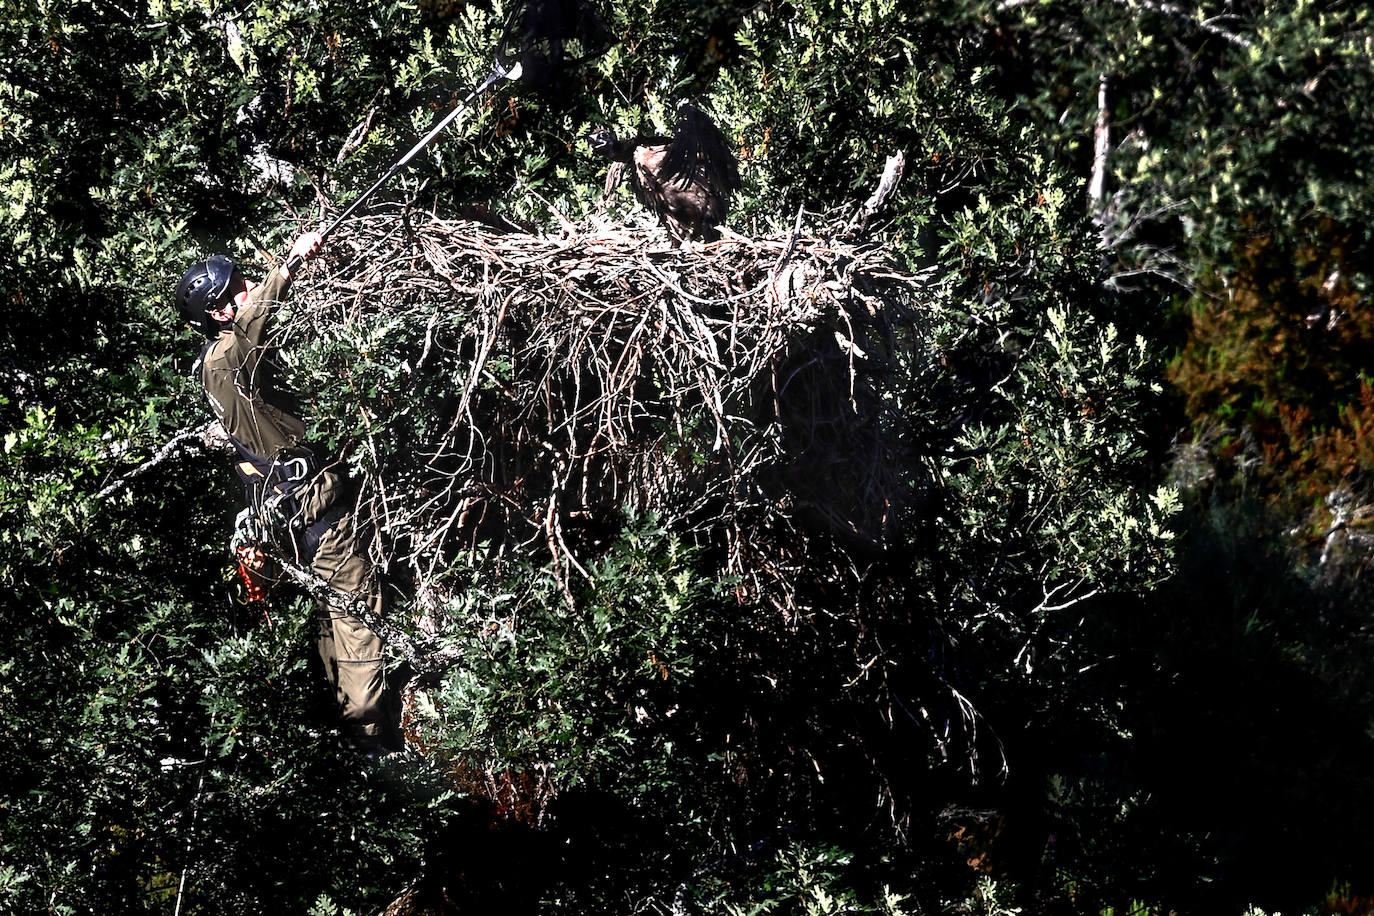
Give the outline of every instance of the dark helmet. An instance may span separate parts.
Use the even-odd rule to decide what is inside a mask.
[[[193,327],[209,337],[213,337],[228,325],[213,318],[209,313],[219,307],[229,298],[237,273],[235,263],[227,256],[215,255],[192,266],[183,276],[176,290],[176,304],[183,318]]]

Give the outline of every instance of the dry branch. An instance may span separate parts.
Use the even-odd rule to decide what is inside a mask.
[[[161,446],[153,456],[131,469],[127,473],[105,485],[96,495],[96,499],[104,499],[131,485],[133,480],[151,471],[188,447],[209,448],[212,444],[212,440],[217,423],[207,423],[194,428],[182,430]]]

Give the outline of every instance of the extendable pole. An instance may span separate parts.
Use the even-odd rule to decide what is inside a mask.
[[[464,99],[408,152],[391,166],[389,170],[366,191],[358,197],[320,233],[322,239],[328,236],[331,232],[436,138],[447,126],[455,120],[475,97],[501,79],[517,80],[521,76],[522,66],[518,61],[508,70],[497,61],[491,74]],[[303,260],[297,255],[288,261],[287,270],[294,271]]]

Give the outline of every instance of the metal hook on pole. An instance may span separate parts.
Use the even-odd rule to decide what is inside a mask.
[[[358,197],[320,233],[321,239],[326,237],[361,205],[425,148],[464,111],[474,98],[501,79],[518,80],[522,73],[522,65],[518,60],[508,69],[497,60],[491,74],[465,97],[450,113],[437,124],[408,152],[393,164],[388,171],[369,188]],[[303,259],[297,255],[287,261],[287,270],[293,272],[299,267]]]

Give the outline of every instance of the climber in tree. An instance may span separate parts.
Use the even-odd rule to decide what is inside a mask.
[[[318,233],[306,232],[296,240],[284,265],[271,271],[260,285],[243,279],[232,259],[218,254],[196,263],[185,273],[176,290],[176,302],[183,319],[206,337],[197,366],[209,402],[239,455],[235,466],[247,494],[248,507],[240,517],[240,528],[268,541],[284,559],[309,568],[334,589],[359,597],[378,615],[382,615],[382,592],[357,541],[346,478],[323,463],[302,441],[306,430],[297,401],[276,378],[269,332],[274,308],[285,299],[291,280],[289,265],[314,257],[322,240]],[[352,746],[369,754],[402,749],[394,691],[387,686],[382,639],[361,621],[322,602],[318,614],[318,649],[337,700],[344,737]]]

